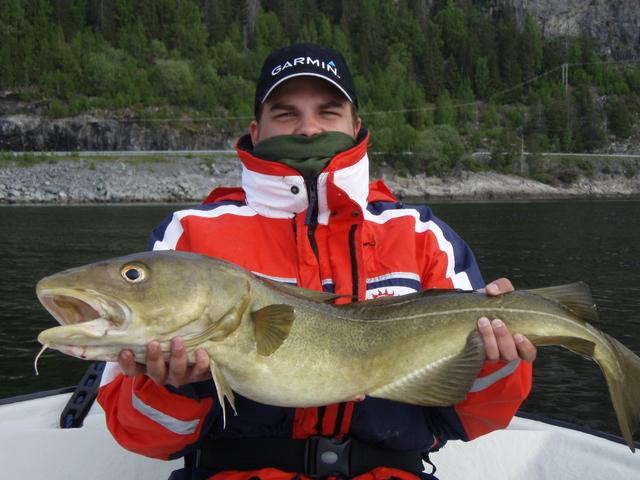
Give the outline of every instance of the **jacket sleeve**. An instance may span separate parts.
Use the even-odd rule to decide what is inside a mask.
[[[184,386],[179,389],[174,389],[159,385],[145,375],[127,377],[120,373],[117,364],[108,364],[103,375],[113,378],[101,385],[98,395],[98,401],[104,410],[108,428],[116,441],[123,447],[136,453],[155,458],[164,459],[178,458],[193,448],[203,433],[207,432],[217,416],[218,410],[212,397],[213,386],[206,382]]]
[[[485,362],[479,375],[473,385],[465,400],[455,405],[454,408],[461,422],[467,436],[466,440],[470,440],[495,430],[506,428],[517,411],[530,392],[532,384],[532,364],[518,359],[510,363],[502,362],[489,363]]]
[[[494,430],[506,428],[522,403],[529,393],[532,385],[532,365],[519,359],[510,363],[500,362],[484,363],[478,376],[465,400],[452,407],[460,423],[454,422],[453,428],[445,426],[442,433],[444,437],[471,440]],[[476,290],[483,287],[484,283],[474,255],[470,248],[449,226],[433,215],[427,210],[426,216],[433,225],[426,232],[424,254],[426,261],[422,282],[423,289],[436,288],[459,288],[465,290]]]
[[[421,281],[423,289],[448,289],[475,290],[484,286],[484,282],[473,253],[460,236],[444,222],[432,214],[430,209],[423,206],[420,210],[420,224],[416,228],[416,234],[418,238],[416,252],[422,262],[423,271]]]

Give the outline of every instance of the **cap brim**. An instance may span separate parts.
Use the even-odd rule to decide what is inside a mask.
[[[276,87],[285,81],[292,78],[297,77],[306,76],[320,78],[330,83],[336,87],[349,101],[349,102],[354,103],[352,96],[348,94],[346,90],[333,80],[329,77],[315,73],[305,72],[299,72],[290,74],[278,80],[263,96],[260,101],[261,104],[263,104]]]

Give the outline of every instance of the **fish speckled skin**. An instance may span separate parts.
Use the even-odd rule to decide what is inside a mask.
[[[133,349],[137,359],[144,362],[145,344],[157,339],[168,356],[170,339],[182,335],[191,361],[196,348],[204,348],[210,356],[212,373],[222,405],[226,397],[233,407],[233,390],[260,403],[294,407],[316,406],[340,402],[367,395],[426,406],[451,405],[463,399],[471,387],[484,359],[484,349],[475,324],[480,316],[503,319],[511,331],[526,335],[537,345],[560,345],[598,362],[606,378],[623,435],[633,450],[632,436],[640,417],[640,358],[618,342],[585,321],[597,317],[587,286],[576,284],[491,297],[475,292],[435,291],[336,306],[334,295],[288,287],[265,280],[219,259],[181,252],[145,252],[76,268],[42,279],[37,286],[38,298],[62,325],[43,331],[37,339],[44,345],[85,359],[115,361],[122,348]]]

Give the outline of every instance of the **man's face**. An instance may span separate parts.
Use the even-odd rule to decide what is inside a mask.
[[[355,138],[361,126],[361,118],[352,116],[352,105],[339,91],[326,81],[318,78],[310,77],[296,77],[286,81],[275,89],[262,106],[259,118],[250,123],[250,133],[253,144],[256,145],[261,141],[277,135],[301,135],[310,136],[325,132],[342,132]]]

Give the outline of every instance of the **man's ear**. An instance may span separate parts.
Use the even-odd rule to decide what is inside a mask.
[[[255,147],[259,141],[259,126],[257,121],[256,120],[252,120],[249,127],[249,131],[252,142],[252,143]]]
[[[359,115],[354,123],[354,138],[356,138],[357,140],[358,134],[362,126],[362,121]]]

